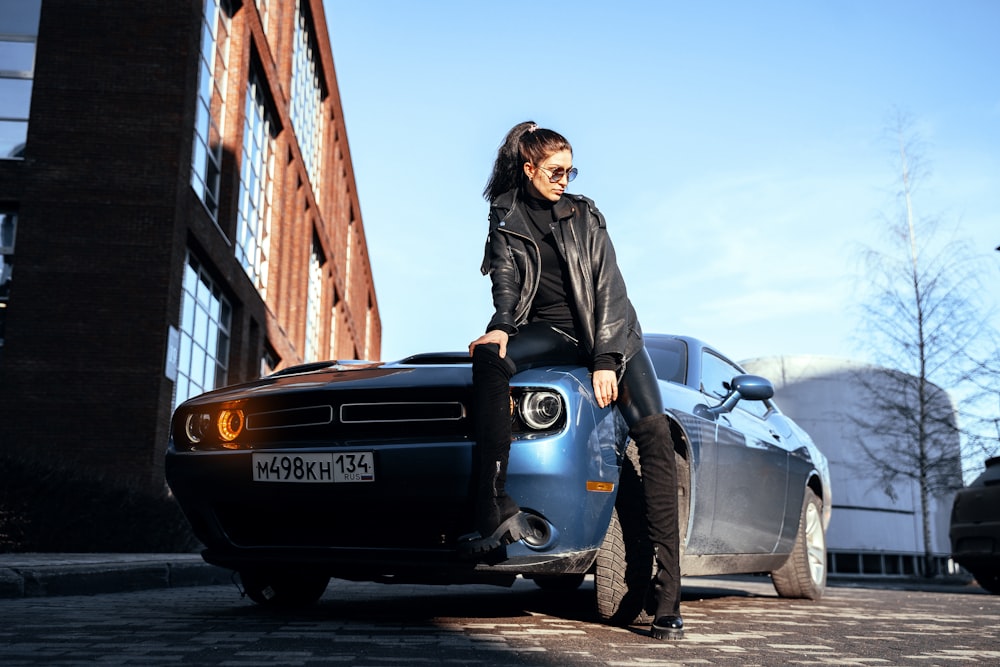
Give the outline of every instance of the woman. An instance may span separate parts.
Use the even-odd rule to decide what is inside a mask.
[[[471,342],[476,440],[480,451],[475,533],[463,537],[460,546],[468,554],[484,553],[526,537],[531,532],[524,514],[504,490],[511,439],[509,380],[516,372],[545,363],[581,364],[591,367],[594,396],[601,409],[615,403],[628,425],[640,455],[649,529],[656,556],[657,573],[653,582],[656,604],[652,635],[659,639],[679,639],[684,635],[680,609],[676,477],[672,439],[652,365],[643,345],[640,326],[627,294],[603,217],[591,200],[564,192],[576,175],[570,143],[558,133],[524,121],[510,130],[501,146],[483,196],[490,202],[489,233],[482,270],[491,277],[495,312],[484,335]]]

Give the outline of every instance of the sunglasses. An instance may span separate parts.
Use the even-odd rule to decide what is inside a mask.
[[[560,167],[553,170],[539,166],[538,168],[545,172],[549,177],[549,183],[557,183],[563,179],[564,177],[567,178],[567,182],[572,182],[576,177],[578,173],[578,169],[574,166],[568,170]]]

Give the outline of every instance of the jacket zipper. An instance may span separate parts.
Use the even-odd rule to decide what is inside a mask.
[[[540,258],[540,251],[537,244],[532,237],[511,230],[504,226],[500,226],[497,230],[510,235],[522,239],[531,244],[535,251],[535,258]],[[536,261],[535,272],[535,276],[527,303],[530,304],[534,300],[537,290],[540,277],[540,263]],[[524,303],[519,303],[517,310],[522,312],[514,312],[514,318],[515,326],[519,326],[519,321],[527,316],[527,310]],[[511,213],[516,209],[514,205],[501,220],[506,221]],[[508,250],[511,255],[511,260],[513,263],[513,250],[508,247]]]

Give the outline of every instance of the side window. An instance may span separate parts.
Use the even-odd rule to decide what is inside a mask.
[[[685,381],[687,366],[687,351],[685,343],[676,339],[664,340],[657,339],[653,342],[648,342],[646,348],[654,367],[657,377],[661,380],[683,385]]]
[[[721,400],[729,394],[730,382],[733,377],[741,373],[739,369],[705,349],[702,354],[702,372],[700,390],[707,395]]]
[[[724,398],[729,393],[731,378],[744,373],[739,368],[705,349],[702,356],[702,365],[701,392],[720,400]],[[755,401],[741,400],[736,408],[760,418],[764,418],[769,408],[765,401]]]

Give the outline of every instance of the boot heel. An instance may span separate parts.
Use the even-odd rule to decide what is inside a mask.
[[[467,555],[484,553],[519,540],[534,533],[523,512],[519,511],[499,524],[490,535],[483,537],[478,533],[473,533],[459,538],[459,549],[462,554]]]
[[[506,525],[507,529],[501,540],[504,544],[510,544],[521,540],[534,534],[534,532],[527,519],[527,515],[523,512],[519,512],[506,520],[501,526],[501,528]]]

